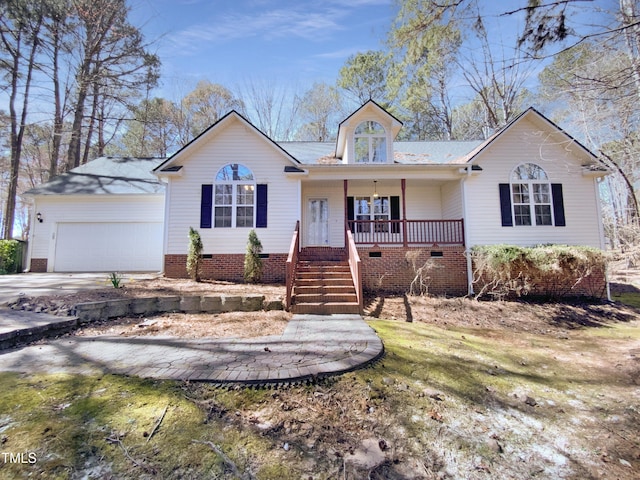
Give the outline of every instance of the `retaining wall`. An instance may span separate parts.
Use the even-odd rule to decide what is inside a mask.
[[[265,297],[261,295],[254,295],[234,296],[220,295],[218,296],[176,296],[121,299],[84,303],[76,305],[71,314],[77,317],[81,323],[105,320],[111,318],[135,315],[150,315],[160,313],[176,312],[193,313],[221,313],[239,311],[282,310],[282,301],[265,302]]]

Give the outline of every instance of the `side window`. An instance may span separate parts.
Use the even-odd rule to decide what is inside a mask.
[[[255,222],[255,192],[256,186],[253,174],[248,168],[240,164],[228,164],[219,170],[215,178],[214,197],[214,228],[254,227]]]
[[[517,226],[540,225],[553,225],[553,206],[551,186],[546,172],[538,165],[532,163],[520,164],[511,174],[511,198],[513,217],[513,225]]]
[[[364,121],[356,127],[354,135],[354,141],[355,163],[383,163],[387,162],[387,148],[386,131],[380,124],[374,121]]]

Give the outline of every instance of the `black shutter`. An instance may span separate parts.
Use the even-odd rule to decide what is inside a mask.
[[[201,185],[201,207],[200,224],[200,228],[211,228],[212,226],[213,195],[213,185]]]
[[[355,225],[351,222],[355,219],[354,206],[354,197],[348,195],[347,200],[347,218],[349,227],[353,233],[355,231],[354,226]]]
[[[564,209],[563,194],[562,184],[551,184],[551,188],[553,205],[554,214],[555,226],[566,226],[565,213]]]
[[[501,214],[502,226],[513,226],[512,212],[511,207],[511,193],[510,184],[499,184],[500,202]]]
[[[390,220],[400,220],[400,196],[390,196]],[[400,223],[392,223],[391,233],[399,233],[400,229]]]
[[[257,201],[256,224],[256,228],[267,228],[267,193],[268,189],[266,184],[257,184]]]

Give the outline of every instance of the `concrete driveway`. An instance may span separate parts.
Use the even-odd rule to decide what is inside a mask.
[[[40,296],[69,294],[84,290],[110,287],[109,273],[24,273],[13,275],[0,275],[0,305],[20,296]],[[131,279],[139,280],[156,278],[161,275],[157,273],[149,273],[147,274],[122,274],[122,279],[125,284]]]

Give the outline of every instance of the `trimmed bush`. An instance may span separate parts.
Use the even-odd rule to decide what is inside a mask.
[[[190,227],[189,232],[189,246],[187,258],[187,273],[191,279],[197,282],[201,282],[201,269],[203,245],[199,232]]]
[[[256,230],[251,230],[248,237],[248,240],[244,263],[244,278],[247,283],[257,283],[262,279],[263,265],[260,255],[262,252],[262,245],[255,231]]]
[[[476,292],[476,298],[484,296],[493,296],[498,298],[519,297],[532,294],[554,298],[570,296],[581,296],[602,297],[604,293],[604,279],[606,264],[605,253],[593,247],[560,245],[543,245],[532,247],[523,247],[512,245],[488,245],[473,247],[469,253],[473,262],[473,281]]]

